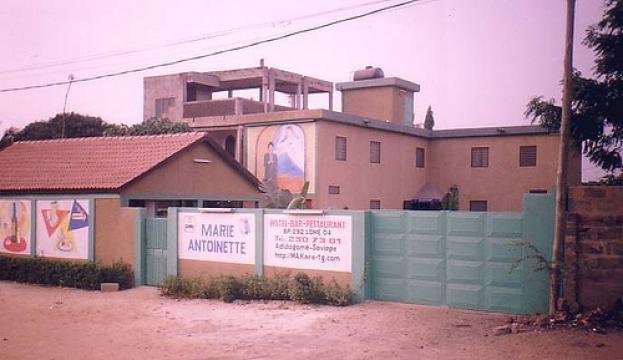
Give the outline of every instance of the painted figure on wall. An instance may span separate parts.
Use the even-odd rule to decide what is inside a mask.
[[[0,237],[2,240],[2,246],[3,252],[18,253],[24,253],[27,249],[30,235],[30,210],[28,205],[23,201],[0,201]]]
[[[274,152],[274,145],[272,141],[267,144],[267,151],[264,155],[263,162],[264,170],[263,183],[271,190],[276,190],[278,187],[277,177],[278,165],[278,161],[277,156]]]
[[[51,201],[49,209],[41,209],[45,226],[49,237],[54,243],[54,248],[60,251],[67,252],[71,252],[76,251],[76,245],[73,232],[78,229],[83,228],[88,226],[88,216],[86,210],[76,201],[72,202],[71,210],[61,209],[57,201]]]
[[[288,124],[289,125],[271,126],[264,129],[258,137],[256,145],[256,149],[266,149],[265,153],[257,153],[256,163],[259,162],[259,157],[262,156],[263,166],[257,168],[258,172],[257,176],[262,179],[266,186],[272,189],[282,189],[297,192],[301,189],[305,181],[305,136],[303,130],[300,126]]]

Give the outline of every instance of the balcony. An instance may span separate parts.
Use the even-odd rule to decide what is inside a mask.
[[[265,112],[265,108],[266,104],[262,102],[244,98],[236,97],[224,99],[186,102],[183,105],[183,118],[207,117],[216,116],[239,115],[261,113]],[[274,105],[273,111],[282,111],[295,110],[294,108],[278,105]]]

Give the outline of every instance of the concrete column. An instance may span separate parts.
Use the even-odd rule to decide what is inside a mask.
[[[301,109],[301,101],[302,85],[300,81],[297,85],[296,101],[296,105],[295,108],[299,110]]]
[[[272,112],[274,111],[275,99],[275,80],[273,76],[269,76],[269,111]]]
[[[243,140],[242,142],[243,131],[243,127],[244,126],[240,125],[237,127],[236,142],[235,157],[236,161],[237,161],[242,164],[243,157],[242,152]]]
[[[333,92],[330,92],[328,93],[329,97],[329,110],[332,111],[333,109]]]
[[[268,85],[269,81],[268,78],[268,74],[269,73],[265,72],[262,77],[262,85],[260,93],[260,101],[264,103],[264,112],[268,112],[267,94]]]
[[[303,86],[303,109],[306,110],[308,109],[308,85],[306,81],[304,79]]]
[[[228,98],[232,98],[233,96],[233,90],[228,90]]]

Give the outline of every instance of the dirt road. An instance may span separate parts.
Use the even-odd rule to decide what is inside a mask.
[[[297,305],[289,302],[259,302],[226,304],[218,301],[200,300],[177,301],[160,297],[156,288],[145,287],[116,293],[103,293],[0,282],[0,359],[333,359],[623,359],[623,333],[611,333],[605,336],[581,331],[540,331],[494,337],[492,329],[502,323],[508,316],[435,307],[376,302],[371,302],[344,308]]]

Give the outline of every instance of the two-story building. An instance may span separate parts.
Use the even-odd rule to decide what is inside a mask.
[[[559,136],[539,126],[520,126],[442,130],[428,130],[413,125],[414,94],[420,90],[420,85],[399,78],[385,77],[379,68],[368,68],[355,72],[354,80],[336,84],[336,89],[342,92],[342,112],[333,111],[333,83],[269,67],[262,67],[200,73],[193,72],[144,78],[144,118],[159,117],[187,123],[195,129],[204,131],[269,188],[298,192],[306,180],[310,182],[308,206],[315,208],[348,208],[352,209],[389,208],[402,209],[413,200],[438,201],[453,184],[459,188],[460,210],[488,211],[520,211],[524,192],[549,192],[555,185]],[[575,149],[569,158],[569,184],[578,184],[581,180],[581,149]],[[311,95],[326,97],[329,110],[308,108]],[[276,105],[278,93],[287,95],[290,100],[288,105]],[[249,98],[249,91],[257,99]]]

